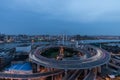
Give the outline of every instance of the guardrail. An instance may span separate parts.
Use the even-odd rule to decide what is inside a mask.
[[[96,80],[96,74],[91,70],[88,74],[83,80]]]
[[[66,69],[83,69],[90,68],[102,65],[107,63],[107,61],[108,63],[110,59],[110,55],[104,51],[100,49],[96,48],[95,48],[97,51],[96,55],[90,58],[85,59],[81,60],[75,60],[61,61],[51,59],[41,56],[39,53],[39,51],[41,52],[43,52],[38,48],[37,50],[40,50],[37,52],[36,50],[36,53],[32,54],[34,55],[34,58],[33,57],[33,56],[29,57],[34,61],[36,60],[33,60],[36,59],[37,60],[36,63],[44,66],[47,66],[55,68]],[[54,48],[55,47],[59,47],[57,46],[51,46]],[[46,47],[48,48],[52,47],[50,46],[51,47]],[[44,49],[46,49],[45,47]]]
[[[46,77],[55,75],[65,72],[62,70],[57,70],[55,71],[47,72],[43,73],[39,73],[27,74],[19,74],[13,73],[15,74],[8,73],[0,72],[0,78],[6,78],[19,79],[33,79],[42,77]]]

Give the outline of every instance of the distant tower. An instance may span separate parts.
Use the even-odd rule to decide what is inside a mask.
[[[68,39],[67,38],[67,34],[66,37],[66,42]]]
[[[62,43],[64,46],[64,35],[63,33],[62,39]]]
[[[32,45],[34,45],[34,40],[30,41],[32,42]]]
[[[51,36],[50,35],[48,36],[49,40],[51,40]]]
[[[102,48],[101,43],[100,44],[100,48]]]
[[[76,45],[75,45],[77,49],[78,47],[78,41],[76,41]]]

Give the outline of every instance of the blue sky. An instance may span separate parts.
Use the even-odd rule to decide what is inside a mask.
[[[1,33],[10,34],[72,34],[91,35],[120,35],[120,7],[119,2],[120,4],[120,0],[0,0],[0,31]]]

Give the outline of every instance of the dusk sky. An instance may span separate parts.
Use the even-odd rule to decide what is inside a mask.
[[[120,0],[0,0],[0,31],[1,33],[10,34],[72,34],[91,35],[120,35]]]

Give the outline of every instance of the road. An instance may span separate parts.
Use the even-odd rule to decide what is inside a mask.
[[[62,61],[58,60],[55,60],[44,57],[40,55],[40,52],[42,52],[39,48],[36,50],[40,50],[35,52],[37,53],[31,53],[30,55],[30,59],[34,62],[40,65],[48,67],[46,66],[48,66],[52,68],[65,69],[85,69],[92,68],[103,65],[109,62],[110,58],[110,54],[105,51],[104,51],[101,49],[95,48],[97,52],[96,55],[93,56],[89,58],[80,60],[65,60],[67,61],[61,60]]]

